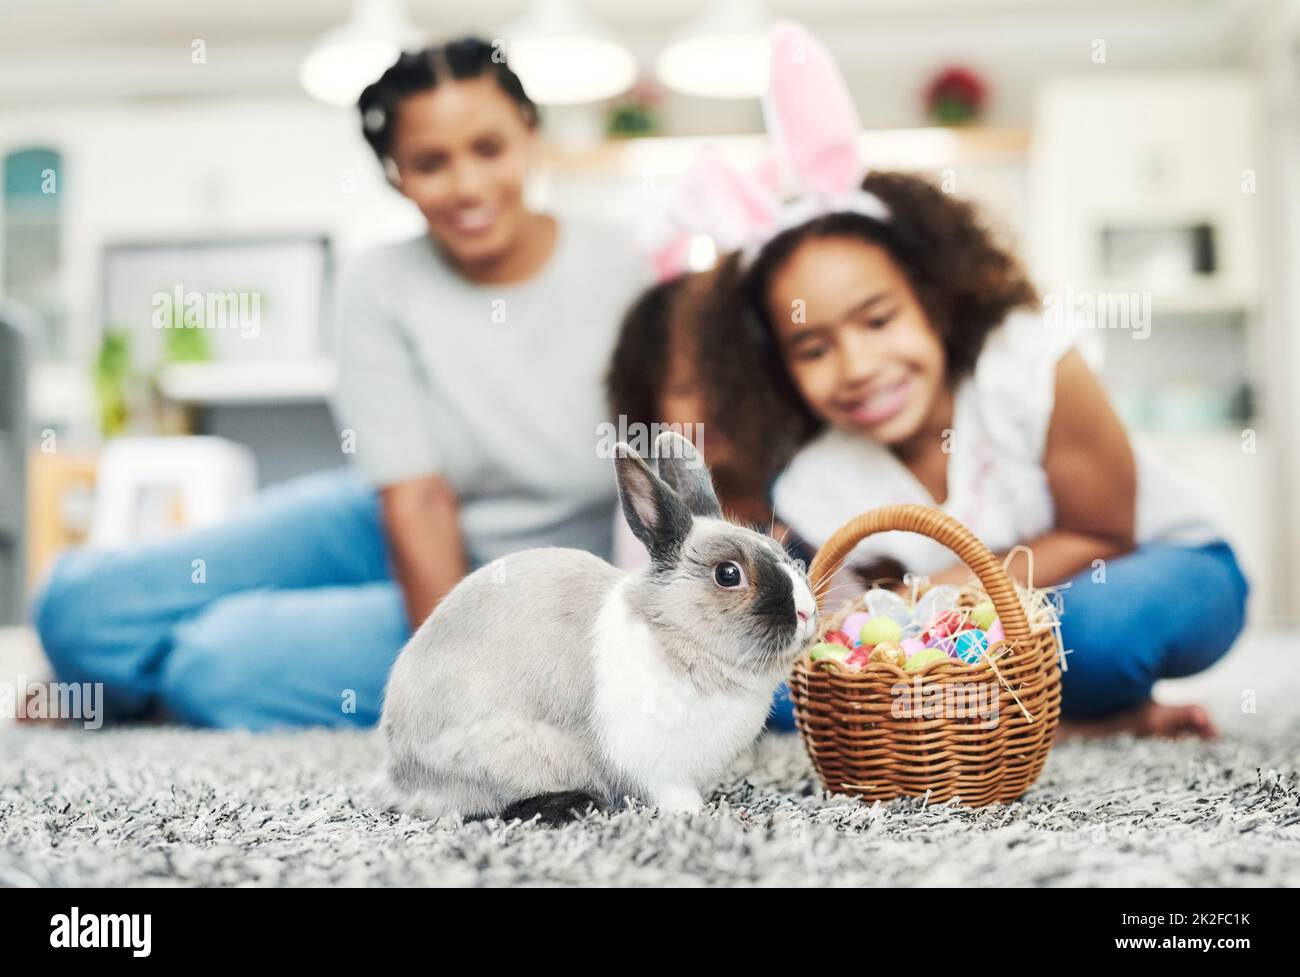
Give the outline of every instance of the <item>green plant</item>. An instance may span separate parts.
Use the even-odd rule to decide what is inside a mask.
[[[122,433],[126,428],[129,415],[127,392],[127,386],[131,371],[131,351],[129,330],[118,327],[106,329],[93,370],[93,386],[99,409],[101,431],[106,438]]]
[[[211,359],[211,350],[205,329],[199,328],[187,328],[179,321],[182,317],[178,314],[173,316],[172,328],[164,330],[164,344],[163,357],[165,362],[205,362]]]
[[[653,135],[659,130],[661,123],[657,108],[663,97],[663,91],[652,82],[642,81],[636,85],[620,100],[610,106],[606,112],[605,123],[606,135],[615,138],[629,138]]]

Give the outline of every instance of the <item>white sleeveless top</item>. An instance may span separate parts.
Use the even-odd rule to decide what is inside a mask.
[[[1013,313],[988,337],[972,376],[961,381],[956,392],[947,471],[948,498],[940,508],[969,528],[996,553],[1041,535],[1054,527],[1054,505],[1043,464],[1047,434],[1054,405],[1056,367],[1061,357],[1076,344],[1077,334],[1047,326],[1038,314]],[[775,514],[811,545],[819,547],[845,522],[866,509],[901,503],[936,504],[927,489],[886,447],[858,433],[829,428],[802,448],[772,487]],[[1137,542],[1159,540],[1193,547],[1224,538],[1189,491],[1153,459],[1135,449],[1137,468]],[[928,575],[953,565],[955,558],[945,546],[915,533],[887,533],[864,541],[853,554],[852,563],[891,556],[909,571]]]

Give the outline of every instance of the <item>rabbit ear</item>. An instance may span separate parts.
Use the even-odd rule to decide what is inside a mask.
[[[753,171],[753,178],[773,195],[779,197],[782,189],[783,178],[781,157],[769,146],[764,150],[760,159]]]
[[[777,208],[777,201],[772,191],[759,180],[732,167],[714,146],[706,146],[701,149],[690,167],[683,175],[669,204],[668,216],[675,227],[689,232],[708,234],[722,251],[734,250],[748,243],[756,230],[770,226]]]
[[[687,234],[676,234],[649,252],[649,260],[657,281],[662,283],[677,277],[689,270],[689,261],[691,236]]]
[[[701,455],[690,440],[670,430],[661,434],[655,444],[656,463],[658,474],[676,493],[685,503],[693,516],[721,517],[722,513],[708,470]]]
[[[833,194],[857,190],[865,173],[858,150],[861,122],[843,78],[825,46],[802,26],[785,20],[773,27],[769,88],[763,103],[766,127],[802,191]]]
[[[615,446],[616,479],[621,505],[626,521],[634,536],[645,545],[653,562],[659,565],[672,564],[690,531],[693,519],[687,505],[624,441]]]

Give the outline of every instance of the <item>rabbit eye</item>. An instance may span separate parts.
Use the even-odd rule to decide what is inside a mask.
[[[724,561],[714,566],[714,579],[717,584],[726,589],[735,589],[745,586],[747,582],[741,567],[735,561]]]

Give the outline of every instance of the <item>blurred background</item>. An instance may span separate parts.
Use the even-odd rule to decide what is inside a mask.
[[[385,184],[348,103],[404,47],[469,32],[504,41],[531,95],[542,104],[548,160],[532,192],[539,205],[650,231],[675,177],[706,142],[747,166],[761,154],[764,30],[774,17],[798,18],[828,44],[846,74],[864,124],[861,148],[870,165],[917,170],[978,201],[1027,262],[1043,292],[1072,307],[1076,295],[1137,297],[1097,305],[1092,353],[1136,437],[1195,479],[1233,536],[1255,585],[1253,621],[1281,625],[1300,616],[1300,381],[1300,3],[1283,0],[620,0],[225,0],[3,1],[0,8],[0,454],[0,624],[20,620],[23,593],[59,548],[81,540],[122,541],[220,517],[261,486],[339,463],[339,442],[325,405],[334,381],[329,290],[338,261],[371,244],[420,232],[420,215]],[[161,330],[155,317],[174,315],[189,291],[261,295],[258,343],[241,342],[239,331]],[[149,495],[164,479],[126,435],[219,434],[189,461],[190,494]],[[161,312],[154,296],[184,286]],[[691,253],[706,264],[707,240]]]

